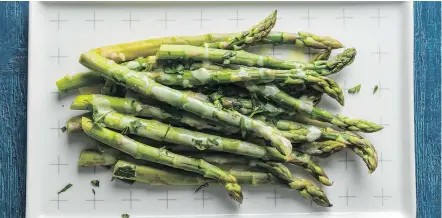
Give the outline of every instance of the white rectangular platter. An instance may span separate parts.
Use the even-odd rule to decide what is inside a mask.
[[[137,217],[215,216],[314,217],[415,217],[415,189],[413,115],[413,38],[412,3],[408,2],[335,2],[324,3],[316,2],[305,3],[297,2],[195,2],[81,3],[31,2],[30,12],[28,112],[28,145],[27,218],[58,217],[120,217],[124,213]],[[280,187],[244,187],[245,202],[240,206],[229,199],[221,187],[213,186],[194,194],[195,187],[153,187],[136,183],[132,186],[116,181],[111,182],[111,171],[99,168],[77,168],[76,162],[82,149],[93,146],[92,142],[82,135],[70,136],[60,131],[66,119],[80,112],[68,110],[74,96],[59,96],[54,82],[65,75],[87,70],[78,63],[79,54],[92,48],[124,42],[164,36],[181,35],[192,35],[217,32],[235,32],[244,30],[262,19],[274,9],[278,9],[278,19],[274,30],[287,32],[306,31],[321,35],[329,35],[341,41],[347,47],[355,47],[358,52],[355,62],[333,77],[345,89],[362,83],[362,91],[356,95],[346,94],[346,106],[341,107],[329,99],[323,99],[320,106],[333,112],[378,122],[386,126],[380,133],[364,134],[375,146],[379,154],[379,167],[371,176],[358,156],[345,150],[329,158],[320,160],[320,164],[335,183],[332,187],[323,187],[334,207],[330,208],[321,208],[302,198],[296,192]],[[307,60],[308,57],[288,46],[262,46],[252,50],[280,58]],[[90,182],[93,178],[100,180],[101,184],[94,196]],[[57,195],[57,191],[69,183],[75,185],[67,192]],[[311,178],[300,171],[295,171],[295,175]],[[378,93],[373,94],[374,85],[379,85]],[[343,50],[336,50],[334,55]]]

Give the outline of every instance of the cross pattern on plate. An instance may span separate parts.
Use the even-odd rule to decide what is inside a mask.
[[[128,200],[130,207],[131,210],[132,208],[133,201],[141,201],[141,199],[134,199],[132,196],[132,188],[130,188],[129,191],[129,197],[130,198],[124,199],[121,200],[127,202]]]
[[[346,198],[346,205],[347,207],[349,203],[349,199],[352,198],[356,198],[356,196],[354,195],[349,195],[349,191],[347,187],[346,190],[346,195],[342,196],[339,196],[339,198]]]
[[[96,208],[96,202],[101,202],[105,201],[101,199],[96,199],[96,193],[93,193],[93,199],[87,199],[84,201],[89,202],[93,202],[93,207],[95,211]]]
[[[379,196],[372,196],[375,198],[380,198],[381,200],[381,205],[384,206],[384,200],[386,200],[386,198],[392,198],[392,196],[384,195],[384,190],[382,187],[381,191],[381,195]]]
[[[214,198],[206,198],[205,196],[205,192],[203,188],[202,191],[202,197],[200,198],[198,197],[193,200],[201,201],[200,200],[202,201],[202,206],[204,209],[205,205],[205,201],[207,200],[211,200]]]
[[[93,28],[95,31],[96,27],[96,22],[104,22],[104,20],[98,19],[96,19],[96,13],[94,10],[93,15],[93,19],[91,20],[86,20],[86,22],[92,22],[93,24]]]
[[[378,160],[381,166],[381,172],[383,172],[384,164],[384,162],[392,162],[392,160],[384,159],[383,156],[383,151],[382,153],[381,151],[380,156],[379,160]]]
[[[348,163],[351,162],[355,162],[355,160],[349,160],[348,157],[348,150],[345,154],[345,159],[343,160],[338,160],[338,162],[344,162],[345,164],[345,168],[347,171],[348,167]]]
[[[66,22],[69,20],[61,20],[60,17],[60,12],[57,12],[57,19],[49,20],[51,22],[56,22],[57,24],[57,31],[60,30],[60,22]]]
[[[346,29],[346,20],[348,19],[352,19],[355,17],[346,16],[345,9],[346,8],[342,8],[342,16],[338,17],[335,18],[338,19],[342,19],[344,29],[345,27]]]
[[[236,10],[236,18],[231,18],[227,20],[236,21],[236,26],[238,29],[239,25],[239,21],[243,21],[245,20],[244,18],[240,18],[239,15],[239,10]]]
[[[212,19],[207,18],[203,18],[203,10],[200,10],[200,17],[195,19],[193,19],[193,21],[197,21],[200,22],[200,27],[202,30],[203,26],[203,22],[206,21],[211,21]]]
[[[166,201],[166,209],[168,209],[169,203],[169,201],[173,201],[178,199],[173,199],[169,198],[168,191],[167,189],[166,191],[166,198],[158,199],[160,201]]]
[[[165,26],[166,31],[168,27],[168,22],[173,22],[177,20],[173,19],[169,19],[168,14],[167,12],[164,12],[164,19],[156,20],[159,22],[164,22]]]
[[[276,189],[278,188],[274,188],[273,191],[273,196],[269,197],[265,197],[268,199],[273,199],[274,201],[274,207],[278,206],[277,205],[277,199],[282,199],[286,197],[278,196],[277,195],[277,191]]]
[[[308,7],[307,11],[307,15],[306,17],[302,17],[299,19],[303,20],[307,20],[308,28],[310,28],[310,24],[311,20],[318,19],[315,17],[311,17],[310,13],[310,9]]]
[[[69,200],[64,200],[60,199],[60,194],[57,194],[57,199],[49,200],[51,202],[57,202],[57,210],[60,210],[60,202],[66,202]]]
[[[57,127],[52,127],[48,129],[52,130],[56,130],[57,131],[57,135],[59,139],[62,131],[62,128],[60,122],[60,120],[58,120],[57,125]]]
[[[375,16],[369,17],[372,19],[377,19],[378,23],[378,26],[380,29],[381,25],[381,19],[385,19],[389,17],[387,17],[381,16],[380,9],[381,8],[377,8],[377,15]]]
[[[52,163],[48,165],[53,166],[57,166],[57,173],[60,174],[60,166],[68,166],[68,164],[66,163],[61,163],[60,160],[60,156],[57,156],[57,163]]]
[[[60,65],[60,60],[61,58],[65,58],[69,57],[65,55],[61,55],[60,50],[60,48],[57,48],[57,55],[48,56],[51,58],[56,58],[57,60],[57,64]]]
[[[388,54],[388,52],[382,51],[381,48],[381,44],[378,44],[378,48],[377,51],[373,52],[372,53],[372,54],[377,55],[378,55],[378,63],[381,63],[381,59],[382,55]]]
[[[132,12],[129,12],[129,19],[123,20],[122,21],[122,22],[129,23],[129,28],[130,30],[132,26],[132,22],[138,22],[141,20],[132,19]]]

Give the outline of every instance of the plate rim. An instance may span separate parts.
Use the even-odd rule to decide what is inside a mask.
[[[48,2],[31,1],[29,4],[29,19],[28,26],[29,30],[28,43],[28,66],[27,115],[27,146],[26,193],[26,218],[41,217],[48,217],[39,214],[40,210],[36,205],[40,205],[40,201],[32,199],[40,196],[38,189],[30,187],[40,183],[40,179],[35,179],[38,175],[38,171],[32,170],[37,167],[31,163],[39,158],[35,156],[33,150],[37,150],[29,146],[33,133],[30,127],[34,116],[30,116],[33,107],[29,100],[35,98],[32,92],[33,80],[36,76],[32,69],[35,64],[34,61],[39,56],[37,47],[38,43],[35,39],[39,31],[34,23],[37,19],[38,9],[44,4],[48,4]],[[411,178],[409,182],[411,191],[410,201],[411,201],[411,208],[403,210],[412,214],[401,214],[403,217],[416,216],[417,207],[416,184],[416,172],[415,153],[416,151],[414,125],[415,127],[414,110],[414,60],[414,14],[413,1],[401,1],[404,5],[404,9],[408,18],[405,26],[407,35],[405,37],[408,47],[406,57],[408,64],[408,72],[409,80],[407,85],[412,88],[408,88],[408,103],[409,107],[408,118],[407,122],[409,123],[408,133],[410,138],[410,148],[409,165]],[[223,214],[229,216],[243,216],[240,214]],[[358,214],[369,214],[369,212],[355,213]],[[271,216],[276,214],[267,214]],[[297,2],[304,2],[302,1],[294,1]],[[329,1],[332,2],[339,2],[337,1]],[[372,1],[366,1],[372,3]],[[389,212],[385,212],[387,215]],[[333,216],[333,214],[328,215]],[[245,2],[254,2],[248,1]]]

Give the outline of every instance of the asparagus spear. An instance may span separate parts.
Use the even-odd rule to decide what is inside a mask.
[[[331,185],[331,183],[322,169],[311,160],[310,156],[298,152],[294,152],[287,157],[280,155],[275,148],[256,145],[255,144],[239,140],[226,138],[175,127],[167,125],[155,120],[146,120],[127,115],[120,114],[114,111],[100,110],[98,105],[98,109],[94,109],[94,122],[101,122],[110,128],[120,130],[128,133],[161,141],[194,147],[200,150],[210,150],[227,152],[268,160],[267,159],[292,163],[303,167],[310,174],[325,184]]]
[[[320,76],[316,72],[309,70],[301,70],[297,69],[287,70],[276,70],[261,68],[249,68],[243,67],[239,69],[208,70],[203,68],[196,70],[185,70],[179,74],[167,74],[163,72],[150,72],[146,73],[148,77],[163,85],[174,85],[186,87],[192,87],[196,85],[215,84],[230,83],[252,81],[256,82],[256,83],[281,82],[285,84],[305,84],[319,91],[327,94],[338,101],[343,105],[343,91],[335,81],[327,77]]]
[[[118,133],[95,124],[90,119],[83,117],[82,120],[82,128],[86,134],[95,139],[110,146],[118,149],[132,156],[136,159],[140,159],[158,163],[181,169],[198,173],[205,177],[217,180],[222,183],[227,190],[231,198],[241,203],[243,199],[241,188],[237,183],[236,178],[215,166],[208,163],[202,160],[195,159],[175,154],[174,153],[152,147],[138,142]]]
[[[121,113],[129,114],[140,117],[154,118],[161,120],[169,121],[175,124],[182,123],[197,129],[206,129],[231,133],[238,132],[238,129],[206,120],[184,111],[179,111],[171,109],[167,110],[157,106],[148,105],[134,99],[128,98],[120,98],[102,95],[80,95],[75,98],[69,109],[80,110],[92,110],[92,105],[95,104],[104,105],[105,107],[109,107]]]
[[[108,59],[118,62],[122,62],[135,59],[139,57],[145,57],[155,55],[161,45],[169,44],[182,45],[204,46],[205,43],[214,43],[228,40],[242,33],[237,33],[219,34],[213,33],[211,34],[193,36],[178,36],[150,39],[107,46],[94,49],[95,52]],[[309,47],[319,49],[325,49],[330,48],[334,49],[341,48],[344,46],[339,41],[327,36],[318,36],[311,33],[303,32],[292,33],[284,32],[270,32],[268,35],[256,44],[271,44],[275,45],[282,44],[292,44],[301,47]]]
[[[77,165],[82,167],[93,166],[108,166],[113,165],[118,161],[118,157],[116,155],[108,153],[101,153],[95,150],[89,149],[87,150],[83,150],[80,155],[79,161],[78,161]]]
[[[322,76],[327,76],[336,73],[340,71],[346,66],[350,65],[354,60],[356,56],[356,52],[357,53],[355,48],[350,48],[345,50],[334,58],[326,63],[326,69],[328,70],[323,70],[319,72]],[[325,58],[320,56],[319,56],[319,58]]]
[[[191,61],[182,60],[178,60],[178,63],[167,63],[172,60],[168,60],[164,63],[157,59],[156,56],[149,56],[145,58],[137,58],[137,59],[121,63],[123,65],[132,70],[139,71],[154,71],[148,74],[151,78],[155,78],[156,81],[168,85],[181,85],[188,84],[184,82],[183,75],[173,75],[175,76],[165,75],[163,71],[168,72],[172,71],[181,74],[185,72],[189,75],[191,75],[194,70],[202,68],[209,70],[217,71],[226,70],[219,66],[205,63],[207,62],[199,63],[195,63]],[[66,76],[56,82],[59,92],[66,92],[87,86],[89,86],[104,83],[105,79],[101,77],[100,73],[91,71]],[[310,62],[321,61],[327,60],[331,52],[329,48],[314,57]],[[196,80],[191,76],[187,76],[187,80]],[[193,82],[188,85],[199,84],[199,82]]]
[[[69,133],[79,132],[82,131],[81,124],[81,120],[83,116],[87,117],[91,117],[92,113],[90,112],[86,112],[88,113],[79,114],[81,115],[74,116],[70,118],[66,121],[66,126],[61,129],[66,129],[68,132]]]
[[[173,185],[177,186],[192,185],[202,185],[208,183],[214,183],[215,181],[187,172],[181,171],[166,167],[162,168],[144,165],[138,165],[124,161],[118,161],[115,166],[113,176],[119,178],[132,180],[154,185]],[[248,184],[256,186],[267,184],[277,184],[282,185],[286,183],[269,173],[229,169],[228,172],[236,177],[240,184]],[[299,190],[300,194],[305,197],[314,200],[319,205],[327,207],[332,206],[325,195],[322,190],[306,180],[293,177],[293,182],[291,182],[289,186],[290,188]]]
[[[322,61],[328,60],[331,54],[332,50],[329,48],[327,49],[325,49],[322,51],[313,56],[309,61],[310,63],[314,63],[315,61],[319,61],[324,60]]]
[[[101,90],[101,94],[106,95],[116,96],[120,97],[124,97],[126,93],[127,90],[123,87],[117,84],[111,80],[106,80]]]
[[[264,102],[257,99],[249,99],[243,98],[227,97],[217,96],[218,93],[215,93],[209,96],[213,103],[218,103],[224,108],[229,109],[233,109],[241,113],[241,114],[253,116],[253,115],[264,112],[264,113],[271,114],[275,116],[282,114],[286,112],[286,110],[273,104],[270,102]]]
[[[328,178],[324,171],[314,162],[308,154],[295,151],[289,157],[285,157],[279,154],[275,148],[265,146],[260,146],[255,144],[233,139],[228,139],[218,136],[191,131],[170,126],[161,123],[157,121],[149,121],[154,123],[157,125],[153,125],[154,130],[143,132],[142,136],[147,136],[155,139],[168,141],[167,138],[173,143],[184,143],[184,145],[189,145],[198,150],[206,146],[207,150],[222,151],[268,160],[280,161],[289,163],[303,167],[303,169],[321,182],[326,185],[330,185],[333,183]],[[176,146],[171,148],[169,144],[164,147],[173,151],[190,151],[182,146],[181,149],[176,149]],[[125,131],[129,131],[124,126],[121,129]],[[111,115],[112,112],[106,114],[106,116]],[[160,138],[158,137],[168,136],[165,138]],[[102,119],[106,120],[105,117],[101,117]],[[179,131],[178,135],[174,134]],[[213,143],[221,143],[217,145]],[[114,127],[115,124],[109,127]],[[81,128],[81,122],[80,124],[80,130]],[[150,141],[149,144],[153,144]],[[188,133],[187,135],[183,133]]]
[[[300,145],[296,147],[296,150],[303,153],[308,154],[312,156],[315,156],[323,158],[329,157],[331,155],[342,150],[343,148],[348,147],[344,143],[332,140],[328,140],[326,141],[318,141],[305,143],[301,143]]]
[[[205,160],[210,163],[221,165],[228,165],[237,168],[240,166],[245,164],[250,167],[258,167],[263,169],[269,172],[283,180],[292,188],[298,190],[302,196],[308,199],[312,200],[319,205],[327,207],[331,207],[332,206],[326,196],[321,189],[313,185],[310,181],[292,176],[290,170],[283,164],[278,162],[268,161],[265,162],[261,161],[243,159],[243,158],[232,155],[228,156],[227,155],[207,154],[202,154],[199,153],[191,155]]]
[[[227,64],[232,64],[243,65],[251,67],[260,67],[282,69],[289,69],[312,70],[316,71],[322,75],[329,75],[338,72],[345,66],[351,63],[355,59],[356,50],[352,48],[348,49],[330,61],[317,61],[310,63],[304,63],[292,61],[286,61],[268,56],[264,56],[243,51],[234,51],[219,49],[206,48],[188,45],[162,45],[156,55],[158,60],[172,60],[183,59],[185,60],[190,59],[198,61],[212,61],[216,63]]]
[[[329,207],[333,206],[329,201],[323,190],[313,184],[309,181],[305,179],[299,178],[293,176],[288,168],[281,163],[275,162],[255,162],[256,165],[269,171],[274,175],[278,176],[281,179],[287,182],[290,187],[299,191],[302,196],[313,201],[320,206]]]
[[[378,158],[377,153],[373,145],[366,139],[354,133],[347,131],[340,131],[325,127],[322,128],[310,125],[303,124],[288,120],[276,119],[267,119],[263,116],[258,116],[257,119],[269,121],[278,128],[286,138],[290,139],[293,143],[304,143],[296,149],[300,151],[314,156],[327,157],[333,153],[341,150],[345,147],[348,147],[354,151],[357,155],[361,157],[369,169],[369,173],[374,172],[378,164]],[[323,142],[312,142],[316,140],[328,140]]]
[[[96,53],[92,52],[83,53],[80,58],[80,63],[93,70],[101,72],[103,76],[138,92],[143,95],[152,97],[156,99],[167,103],[171,105],[198,115],[205,119],[215,120],[238,128],[264,138],[270,141],[272,146],[276,147],[283,155],[289,155],[292,149],[290,141],[285,138],[275,129],[267,125],[260,121],[256,121],[246,116],[230,111],[220,109],[212,104],[203,102],[197,99],[184,95],[184,93],[162,85],[155,82],[142,73],[130,70],[126,67],[118,65],[113,61],[106,59]]]
[[[259,44],[293,44],[297,45],[301,47],[309,47],[319,49],[332,49],[343,48],[343,45],[338,41],[328,36],[318,36],[308,32],[298,32],[297,34],[281,32],[270,32],[263,40],[259,41]]]
[[[374,132],[381,130],[383,127],[375,123],[360,119],[354,119],[341,115],[334,115],[325,110],[320,109],[315,107],[311,104],[304,102],[290,96],[272,84],[257,85],[255,84],[249,83],[245,85],[249,91],[256,93],[263,97],[270,99],[284,106],[293,110],[294,112],[306,114],[311,119],[329,123],[335,125],[340,128],[353,131]]]
[[[104,82],[104,78],[99,75],[98,73],[88,72],[82,72],[84,73],[79,73],[72,75],[67,75],[61,79],[57,81],[56,80],[56,85],[60,93],[64,93],[73,90],[86,86],[98,84]]]
[[[256,25],[252,27],[248,31],[244,31],[234,37],[229,38],[228,40],[209,44],[205,44],[205,46],[231,50],[242,50],[251,45],[256,43],[260,41],[268,35],[274,26],[276,22],[277,15],[277,11],[275,10],[267,17]]]

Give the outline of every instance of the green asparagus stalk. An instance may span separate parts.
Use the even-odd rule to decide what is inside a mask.
[[[275,162],[255,162],[255,164],[261,168],[263,168],[275,175],[281,179],[287,182],[290,187],[299,191],[302,196],[313,201],[320,206],[329,207],[333,206],[329,201],[323,190],[313,184],[309,181],[305,179],[299,178],[293,176],[288,168],[281,163]]]
[[[243,67],[239,69],[208,70],[204,68],[201,68],[197,70],[185,70],[178,74],[169,74],[162,72],[150,72],[146,73],[148,77],[163,85],[174,85],[186,87],[192,87],[196,85],[217,84],[253,81],[257,83],[279,82],[287,84],[305,84],[332,97],[342,104],[344,101],[343,91],[335,81],[327,77],[320,76],[316,72],[309,70],[300,70],[296,69],[288,70],[276,70],[261,68],[249,68]]]
[[[325,184],[331,184],[323,170],[311,160],[310,156],[298,152],[294,152],[287,157],[280,154],[275,148],[256,145],[255,144],[239,140],[226,138],[175,127],[170,125],[165,124],[155,120],[147,120],[107,110],[100,110],[98,105],[94,112],[94,121],[98,123],[101,122],[107,127],[140,136],[150,138],[155,140],[168,142],[187,146],[194,147],[200,150],[209,150],[226,152],[268,160],[282,161],[292,163],[303,167],[310,174]]]
[[[136,159],[140,159],[158,163],[176,168],[198,173],[204,176],[204,177],[214,179],[222,183],[228,191],[230,197],[241,203],[243,199],[241,188],[237,183],[236,178],[215,166],[208,163],[202,160],[195,159],[179,155],[143,144],[129,138],[123,135],[95,124],[90,119],[83,117],[82,120],[82,128],[86,134],[95,139],[110,146],[118,149],[132,156]]]
[[[73,90],[83,87],[91,85],[99,84],[104,82],[104,78],[99,75],[98,73],[88,72],[82,72],[84,73],[79,73],[72,75],[67,75],[61,79],[57,81],[56,80],[56,85],[60,93],[64,93]]]
[[[246,116],[230,111],[220,109],[210,103],[206,103],[194,98],[186,96],[181,92],[155,82],[142,73],[133,71],[123,66],[118,65],[113,61],[106,59],[96,53],[92,52],[83,53],[80,58],[80,63],[95,71],[101,72],[103,76],[138,92],[143,95],[152,97],[158,100],[198,115],[203,118],[218,121],[241,129],[266,139],[270,141],[271,145],[277,148],[282,154],[287,155],[291,154],[292,147],[290,141],[283,137],[276,129],[271,127],[260,121],[256,121]]]
[[[118,157],[117,157],[113,154],[105,153],[101,153],[95,150],[89,149],[87,150],[83,150],[80,155],[79,161],[78,161],[77,165],[82,167],[93,166],[109,166],[113,165],[118,161]]]
[[[242,167],[247,170],[251,167],[256,167],[261,168],[271,173],[284,181],[293,189],[297,189],[303,197],[315,201],[319,205],[323,206],[328,207],[332,206],[327,198],[321,189],[315,186],[307,180],[294,177],[291,173],[289,169],[283,164],[278,162],[266,161],[267,162],[252,160],[243,157],[232,155],[206,154],[196,153],[191,154],[186,154],[194,157],[203,159],[208,162],[222,166],[228,166],[237,169]]]
[[[137,58],[137,59],[121,63],[123,65],[132,70],[149,72],[148,76],[155,79],[158,82],[167,85],[191,86],[202,83],[191,75],[199,73],[193,71],[202,68],[217,72],[222,71],[226,71],[226,69],[222,67],[204,62],[202,63],[195,63],[183,60],[178,60],[178,63],[166,63],[171,60],[166,60],[166,62],[157,60],[156,56],[149,56],[145,58]],[[59,92],[67,92],[84,87],[94,85],[105,83],[105,79],[97,72],[90,71],[87,72],[66,76],[56,82]],[[330,53],[331,49],[327,49],[314,57],[310,62],[325,60],[327,59]],[[166,73],[171,71],[176,73],[174,74],[186,74],[184,75],[169,75]],[[105,92],[101,94],[109,93],[110,92]],[[258,78],[261,80],[265,78]],[[263,70],[257,70],[261,72]],[[228,81],[222,81],[227,83]]]
[[[171,122],[174,124],[184,124],[197,129],[205,129],[223,132],[232,133],[237,133],[239,129],[206,120],[184,111],[179,111],[171,109],[167,110],[157,106],[148,105],[134,99],[128,98],[120,98],[102,95],[80,95],[75,98],[69,109],[78,110],[92,110],[92,105],[95,104],[101,105],[108,107],[121,113],[130,114],[134,116],[140,117],[153,118]]]
[[[309,47],[317,49],[332,49],[343,48],[343,45],[338,41],[328,36],[318,36],[311,33],[305,32],[299,32],[295,34],[291,33],[279,32],[270,32],[264,39],[259,42],[261,44],[292,44],[296,45],[300,47]]]
[[[161,45],[173,44],[178,45],[183,45],[204,46],[205,42],[211,45],[217,45],[212,43],[220,42],[229,40],[233,37],[240,35],[242,33],[229,33],[227,34],[209,34],[193,36],[178,36],[150,39],[107,46],[94,49],[96,53],[108,59],[118,62],[133,60],[139,57],[144,57],[151,56],[156,54]],[[294,33],[280,32],[270,32],[265,38],[255,44],[270,44],[274,45],[283,44],[290,44],[295,45],[298,47],[309,47],[319,49],[327,49],[329,48],[336,49],[344,47],[339,41],[327,36],[318,36],[311,33],[303,32]]]
[[[144,165],[138,165],[124,161],[118,161],[115,166],[113,176],[119,178],[132,180],[149,184],[150,185],[170,185],[175,186],[202,185],[208,183],[214,183],[214,180],[208,179],[195,174],[166,167],[162,168]],[[247,184],[255,186],[267,184],[274,184],[283,185],[286,183],[269,173],[231,169],[226,171],[235,176],[240,184]],[[316,204],[327,207],[332,206],[325,195],[322,190],[306,180],[293,177],[293,182],[290,183],[289,187],[293,189],[297,189],[301,195],[309,199],[313,199]]]
[[[330,61],[326,63],[328,71],[325,70],[320,72],[321,75],[326,76],[336,73],[340,71],[346,66],[350,65],[354,60],[356,55],[356,51],[354,48],[350,48],[345,50]]]
[[[190,59],[198,61],[210,61],[223,64],[232,64],[243,65],[251,67],[260,67],[280,69],[290,69],[309,70],[313,70],[322,75],[329,75],[338,72],[345,66],[351,63],[355,59],[356,50],[353,48],[348,49],[330,61],[317,61],[310,63],[304,63],[292,61],[288,61],[274,58],[269,56],[265,56],[251,53],[244,51],[235,51],[207,48],[188,45],[162,45],[156,55],[158,60],[178,60],[183,59],[185,60]]]
[[[248,31],[244,31],[237,35],[228,39],[228,40],[209,44],[205,44],[205,46],[218,48],[232,50],[242,50],[251,45],[256,43],[260,41],[268,35],[274,26],[276,22],[277,14],[276,10],[267,17],[256,25],[252,27]]]
[[[360,156],[367,166],[370,173],[374,172],[378,164],[378,155],[373,145],[366,139],[352,132],[335,130],[331,128],[325,127],[320,128],[315,126],[298,123],[293,121],[278,119],[273,119],[271,120],[267,119],[263,116],[258,116],[257,119],[266,120],[276,126],[281,131],[283,135],[294,143],[304,143],[295,149],[299,151],[314,156],[327,157],[334,153],[339,151],[346,147],[348,147],[359,156]],[[316,140],[327,140],[320,142],[316,142]]]
[[[289,111],[268,101],[262,101],[258,98],[254,97],[243,98],[235,96],[229,97],[224,97],[224,90],[212,93],[209,97],[210,101],[216,105],[220,105],[224,108],[229,109],[233,109],[241,113],[241,114],[251,116],[262,113],[267,116],[274,117],[285,114],[288,115]],[[310,103],[314,105],[318,104],[321,98],[322,93],[318,91],[314,90],[307,90],[299,92],[295,92],[290,96],[297,98],[303,102]]]
[[[125,95],[127,90],[124,87],[117,84],[111,80],[106,80],[101,90],[101,94],[106,95],[121,97],[124,97]]]
[[[90,112],[86,112],[88,113],[79,114],[81,115],[74,116],[70,118],[66,121],[66,125],[63,129],[67,130],[69,134],[70,133],[81,132],[82,130],[81,125],[81,121],[82,117],[91,117],[92,113]]]
[[[330,49],[324,49],[324,50],[314,55],[309,61],[309,63],[313,63],[317,61],[323,61],[328,60],[331,54],[332,50]]]
[[[224,108],[229,109],[233,109],[241,113],[241,114],[253,116],[254,115],[260,113],[272,114],[272,116],[276,116],[282,114],[286,112],[286,110],[273,104],[270,102],[264,102],[257,99],[236,98],[234,97],[218,97],[212,94],[211,99],[214,103],[217,102]]]
[[[270,99],[284,106],[293,110],[294,112],[306,114],[311,119],[317,120],[335,125],[340,128],[352,131],[375,132],[381,130],[383,127],[375,123],[360,119],[354,119],[341,115],[334,115],[325,110],[320,109],[313,106],[313,105],[292,97],[278,88],[272,84],[257,85],[255,84],[249,83],[245,85],[249,91],[256,93],[265,98]]]

